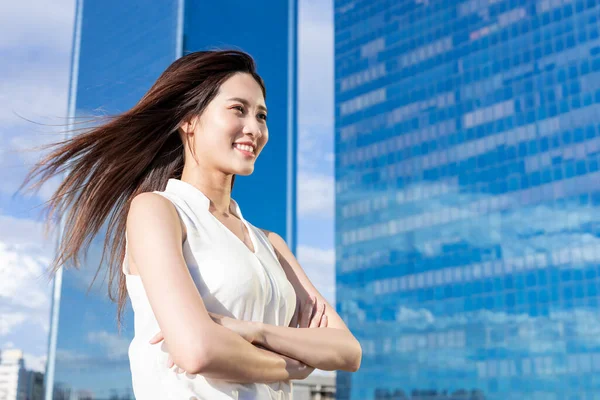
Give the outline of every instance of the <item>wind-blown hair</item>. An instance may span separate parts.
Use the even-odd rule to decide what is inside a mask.
[[[19,190],[36,180],[30,189],[38,189],[53,176],[66,173],[65,178],[47,202],[46,233],[55,217],[63,220],[63,229],[60,236],[57,252],[48,272],[53,275],[62,266],[80,268],[80,252],[88,249],[94,237],[107,222],[106,233],[102,255],[94,280],[102,268],[102,264],[108,252],[108,295],[113,302],[117,301],[117,321],[120,325],[127,294],[124,275],[120,270],[125,254],[125,231],[127,214],[132,200],[139,193],[165,189],[168,178],[181,178],[184,164],[184,149],[178,128],[183,121],[202,113],[227,79],[237,73],[250,73],[261,87],[266,99],[266,89],[263,81],[257,73],[254,60],[246,53],[234,50],[192,52],[174,61],[162,74],[136,105],[119,115],[103,118],[103,123],[84,130],[76,129],[70,132],[81,132],[65,140],[41,146],[51,151],[29,171]],[[119,282],[115,293],[115,278]],[[189,149],[195,158],[193,148]]]

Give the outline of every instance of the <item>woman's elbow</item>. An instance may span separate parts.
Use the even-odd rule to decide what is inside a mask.
[[[354,338],[352,338],[351,342],[336,354],[331,356],[336,360],[326,367],[320,368],[321,369],[329,371],[338,370],[349,372],[357,372],[361,365],[362,353],[362,349],[359,342]],[[326,368],[330,366],[332,368]]]
[[[349,364],[348,369],[349,372],[357,372],[359,369],[361,364],[362,356],[362,348],[358,340],[356,340],[355,347],[353,352],[353,356],[351,360],[348,364]]]
[[[208,350],[203,346],[195,346],[192,348],[188,347],[188,348],[182,351],[184,352],[177,357],[173,357],[175,364],[182,369],[187,372],[191,374],[201,374],[206,371],[207,365],[210,363]]]

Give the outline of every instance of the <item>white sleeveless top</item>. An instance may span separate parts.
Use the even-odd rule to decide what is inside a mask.
[[[187,237],[183,244],[184,259],[208,311],[248,321],[257,321],[280,326],[288,326],[295,310],[296,295],[281,266],[270,242],[264,233],[245,220],[237,203],[232,198],[230,211],[239,217],[247,228],[254,248],[254,253],[231,231],[209,212],[210,201],[197,187],[177,179],[169,179],[165,190],[153,192],[165,197],[174,204],[182,222],[187,227]],[[253,399],[291,399],[292,382],[288,381],[266,384],[243,384],[208,378],[193,374],[176,374],[174,370],[167,367],[168,356],[161,344],[152,345],[147,342],[160,330],[148,300],[140,276],[129,274],[126,253],[123,265],[127,288],[134,312],[134,323],[135,335],[128,350],[134,394],[137,400],[166,399],[188,400]]]

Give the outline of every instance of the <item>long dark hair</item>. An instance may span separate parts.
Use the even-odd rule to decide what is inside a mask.
[[[124,274],[120,270],[125,254],[125,235],[126,219],[132,199],[140,193],[164,189],[169,178],[181,179],[184,163],[184,150],[178,127],[185,120],[195,115],[200,115],[217,94],[222,83],[236,73],[249,73],[259,84],[266,99],[266,89],[263,81],[256,71],[255,62],[249,54],[235,50],[193,52],[183,56],[172,63],[134,107],[116,116],[102,118],[103,123],[87,129],[76,129],[69,131],[79,133],[67,139],[41,147],[52,150],[29,171],[18,191],[36,179],[30,190],[36,190],[53,176],[67,172],[66,177],[47,202],[46,233],[55,216],[64,219],[57,253],[48,271],[52,275],[70,260],[75,269],[80,267],[79,252],[86,250],[105,222],[108,222],[102,255],[94,280],[100,271],[107,252],[109,251],[108,276],[108,295],[113,302],[117,301],[117,321],[120,326],[127,293]],[[115,295],[114,282],[118,276],[118,287]]]

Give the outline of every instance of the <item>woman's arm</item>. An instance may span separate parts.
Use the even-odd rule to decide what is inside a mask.
[[[286,355],[313,367],[325,370],[342,370],[354,372],[359,369],[362,356],[362,350],[359,342],[351,333],[341,318],[312,284],[283,239],[275,233],[263,230],[275,249],[281,265],[294,288],[299,299],[304,302],[306,298],[316,297],[318,304],[325,305],[324,312],[328,320],[328,325],[327,329],[293,328],[262,324],[255,343],[280,354]]]
[[[297,302],[295,311],[289,326],[296,328],[323,328],[327,327],[327,317],[323,312],[324,308],[317,304],[315,299],[309,298],[304,305]],[[250,343],[256,342],[261,328],[261,324],[256,322],[240,320],[210,312],[208,313],[214,322],[234,332]],[[304,379],[316,369],[298,361],[291,374],[290,379]],[[148,342],[155,345],[164,341],[164,334],[160,331]],[[166,366],[170,368],[176,366],[170,354]],[[177,373],[187,372],[178,366],[173,370]],[[265,348],[257,344],[256,347]],[[164,349],[168,353],[168,348]],[[293,360],[290,365],[294,365]]]
[[[298,360],[313,367],[327,371],[340,370],[355,372],[360,368],[360,346],[355,338],[349,333],[341,329],[331,328],[322,329],[304,328],[291,328],[266,324],[262,324],[257,339],[254,343],[276,352]]]
[[[324,325],[311,327],[306,323],[302,324],[299,328],[284,327],[257,322],[239,320],[217,314],[209,313],[214,322],[236,333],[252,344],[277,352],[277,349],[284,349],[291,344],[292,348],[291,354],[280,353],[301,361],[306,364],[324,370],[336,370],[340,369],[355,372],[352,368],[343,368],[349,361],[342,359],[336,359],[338,352],[344,353],[343,343],[348,343],[352,346],[353,337],[342,330],[338,329],[329,330],[316,328],[326,327],[326,321]],[[321,320],[325,307],[319,307],[318,311],[312,315],[311,320],[307,322]],[[163,340],[160,332],[149,342],[154,344]],[[350,347],[346,353],[351,355],[353,349]],[[308,352],[304,351],[302,347],[312,349]]]
[[[182,245],[182,229],[176,209],[168,200],[154,193],[144,193],[134,197],[127,218],[127,231],[129,251],[135,263],[151,307],[164,336],[165,343],[175,363],[186,371],[210,377],[240,382],[273,382],[291,379],[303,379],[303,374],[311,370],[296,360],[254,346],[232,331],[213,322],[191,277],[183,256]]]

